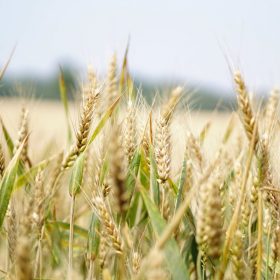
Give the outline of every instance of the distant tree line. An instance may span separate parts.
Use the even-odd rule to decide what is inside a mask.
[[[34,76],[29,76],[17,78],[12,76],[7,75],[0,83],[0,97],[12,97],[16,96],[31,97],[42,99],[56,100],[60,98],[59,89],[59,71],[57,73],[49,77],[45,78]],[[220,110],[231,110],[235,105],[235,100],[229,98],[222,92],[216,92],[211,89],[205,89],[192,90],[192,87],[188,87],[185,93],[189,95],[187,98],[192,109],[211,110],[215,109]],[[148,81],[145,79],[135,78],[134,82],[137,89],[140,89],[147,102],[150,103],[153,101],[155,94],[163,96],[176,84],[169,84],[159,81]],[[64,79],[67,87],[69,99],[75,99],[77,93],[80,86],[77,80],[76,71],[68,67],[64,67],[63,70]]]

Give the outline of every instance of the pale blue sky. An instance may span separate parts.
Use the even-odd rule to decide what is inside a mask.
[[[220,0],[168,0],[143,0],[139,1],[127,0],[102,0],[98,1],[90,0],[0,0],[0,64],[4,62],[13,46],[17,43],[17,49],[8,72],[20,74],[25,72],[41,74],[51,73],[57,67],[58,63],[69,60],[78,65],[84,67],[91,62],[99,72],[103,72],[112,53],[116,50],[120,61],[125,48],[129,34],[131,38],[129,58],[129,66],[133,72],[149,78],[166,78],[170,81],[180,78],[187,82],[195,82],[197,86],[207,85],[225,88],[232,88],[231,80],[226,60],[223,54],[227,53],[236,66],[240,66],[249,84],[255,89],[272,86],[280,84],[280,0],[236,0],[232,1]]]

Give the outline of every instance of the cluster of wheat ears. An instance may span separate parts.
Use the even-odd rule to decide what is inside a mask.
[[[82,99],[78,127],[73,131],[69,115],[67,89],[62,72],[59,80],[62,103],[65,110],[67,130],[67,143],[64,149],[37,162],[30,157],[30,149],[37,149],[30,142],[29,114],[27,108],[23,108],[17,139],[12,139],[5,124],[1,119],[0,174],[0,225],[1,229],[0,244],[1,259],[0,270],[3,279],[174,279],[280,279],[280,250],[279,189],[272,157],[272,152],[279,127],[278,114],[279,94],[274,89],[267,101],[257,106],[250,98],[242,76],[237,70],[233,75],[241,124],[237,124],[233,115],[221,136],[220,144],[213,157],[207,158],[203,141],[208,137],[209,125],[205,126],[197,136],[191,130],[187,130],[182,162],[177,170],[173,170],[171,153],[173,146],[171,126],[184,94],[183,88],[179,87],[172,90],[167,100],[159,105],[143,106],[144,102],[129,76],[126,57],[118,74],[115,55],[111,61],[105,82],[98,78],[90,67],[87,78],[81,87]]]

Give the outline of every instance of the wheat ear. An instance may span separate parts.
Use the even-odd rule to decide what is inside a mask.
[[[246,86],[244,81],[239,71],[237,71],[234,75],[234,79],[236,86],[236,88],[238,107],[241,114],[241,120],[243,124],[247,137],[250,143],[251,143],[253,137],[253,133],[255,126],[257,127],[256,119],[255,118],[251,104]],[[258,128],[256,128],[256,135],[254,138],[254,149],[255,149],[259,141],[259,137]]]
[[[87,95],[84,102],[83,103],[82,108],[82,112],[80,117],[80,121],[79,128],[76,135],[76,140],[70,151],[64,159],[63,163],[62,164],[62,170],[70,168],[78,157],[85,149],[87,144],[88,138],[89,133],[92,120],[92,117],[95,106],[99,97],[100,93],[99,91],[92,91],[91,93]]]

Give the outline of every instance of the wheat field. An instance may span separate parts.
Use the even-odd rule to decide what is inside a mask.
[[[68,101],[67,87],[61,72],[60,83],[61,103],[43,101],[31,99],[1,99],[0,192],[0,276],[5,279],[179,279],[280,279],[280,250],[278,150],[279,130],[279,93],[275,88],[266,102],[251,100],[243,77],[238,70],[234,72],[233,77],[238,107],[236,112],[193,112],[186,94],[188,89],[179,86],[171,90],[166,98],[157,98],[153,104],[147,104],[129,74],[125,63],[119,68],[113,55],[106,79],[100,79],[90,67],[88,76],[80,87],[80,102]]]

